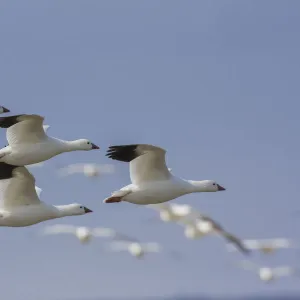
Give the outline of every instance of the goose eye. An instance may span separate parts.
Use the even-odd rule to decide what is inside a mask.
[[[213,185],[216,185],[214,182]]]

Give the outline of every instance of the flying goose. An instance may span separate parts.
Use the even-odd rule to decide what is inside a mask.
[[[192,239],[197,239],[210,234],[216,234],[225,238],[229,242],[235,245],[239,250],[245,254],[249,254],[251,251],[243,244],[242,240],[227,231],[218,223],[209,216],[195,210],[189,215],[197,219],[188,218],[184,218],[179,221],[185,228],[184,234],[187,238]]]
[[[93,211],[80,204],[58,205],[57,206],[46,204],[40,200],[38,195],[42,190],[35,186],[35,177],[28,171],[26,167],[19,167],[0,162],[0,226],[13,227],[24,227],[39,223],[47,220],[69,216],[82,215]]]
[[[161,203],[157,204],[150,204],[145,206],[148,207],[157,211],[158,211],[160,219],[164,222],[177,222],[182,221],[187,218],[191,218],[195,217],[193,208],[189,205],[185,204],[169,203]]]
[[[186,194],[200,192],[216,192],[226,190],[224,188],[212,180],[195,181],[189,180],[184,180],[171,174],[166,165],[165,158],[165,150],[155,146],[143,144],[136,144],[132,145],[110,146],[106,154],[111,159],[130,163],[130,172],[131,184],[122,188],[118,191],[112,193],[112,195],[104,200],[104,203],[114,203],[124,201],[141,205],[154,204],[166,202]]]
[[[289,266],[271,267],[262,267],[252,262],[245,260],[239,263],[239,264],[243,269],[256,272],[261,280],[265,282],[270,282],[281,277],[286,276],[296,275],[299,276],[299,272],[300,271],[295,268]]]
[[[76,236],[79,240],[79,241],[84,244],[89,243],[93,236],[94,237],[110,237],[115,239],[119,238],[120,239],[126,237],[121,234],[119,234],[116,230],[109,228],[101,227],[95,228],[91,228],[84,226],[79,226],[60,224],[56,224],[54,225],[45,227],[42,233],[45,235],[54,234],[72,234]]]
[[[30,115],[22,114],[24,115],[19,115],[4,117],[0,117],[0,127],[7,129],[6,134],[8,145],[4,148],[0,149],[0,162],[4,162],[8,164],[19,166],[24,166],[38,163],[49,159],[61,153],[80,150],[86,150],[99,149],[99,147],[89,141],[90,140],[83,139],[72,141],[66,141],[51,137],[47,135],[43,126],[44,117],[37,115]]]
[[[269,254],[273,253],[277,250],[279,249],[295,247],[296,243],[293,241],[289,239],[283,238],[275,238],[271,239],[252,239],[244,240],[242,241],[245,247],[252,250],[257,250],[263,253],[264,254]],[[229,251],[236,251],[236,249],[234,245],[230,244],[227,245]]]
[[[103,174],[112,174],[114,171],[114,166],[109,164],[99,165],[100,164],[88,163],[79,163],[77,164],[71,164],[65,167],[61,168],[60,169],[60,175],[65,176],[74,174],[78,173],[82,173],[84,175],[88,177],[97,177]]]

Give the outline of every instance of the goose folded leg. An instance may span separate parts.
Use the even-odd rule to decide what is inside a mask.
[[[103,203],[117,203],[122,201],[122,198],[126,196],[132,192],[131,189],[131,185],[130,185],[123,188],[118,191],[113,192],[111,196],[103,200]]]

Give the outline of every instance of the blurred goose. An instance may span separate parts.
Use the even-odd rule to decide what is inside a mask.
[[[117,252],[123,251],[127,251],[133,256],[137,258],[142,258],[146,255],[145,254],[153,252],[153,253],[157,253],[161,251],[162,250],[159,244],[157,243],[141,243],[137,241],[114,241],[110,243],[110,250]]]
[[[171,200],[186,194],[201,192],[216,192],[226,190],[224,188],[212,180],[195,181],[189,180],[184,180],[171,174],[166,165],[165,158],[165,150],[155,146],[143,144],[136,144],[132,145],[111,146],[108,150],[106,156],[112,159],[125,162],[129,162],[130,170],[130,176],[132,184],[124,187],[118,191],[112,193],[112,195],[104,200],[104,203],[114,203],[124,201],[141,205],[163,203]]]
[[[97,177],[103,174],[112,174],[114,171],[114,166],[109,164],[102,165],[94,164],[90,163],[90,164],[87,163],[83,164],[77,163],[79,164],[71,164],[67,166],[60,169],[60,175],[63,176],[71,175],[77,173],[81,173],[84,175],[88,177]]]
[[[37,187],[35,185],[35,179],[29,171],[24,167],[13,166],[2,162],[0,164],[0,226],[15,227],[23,227],[28,226],[48,220],[68,216],[82,215],[93,211],[80,204],[58,205],[60,206],[49,205],[41,201],[38,195],[42,191]]]
[[[146,206],[155,210],[158,211],[160,219],[164,222],[177,222],[182,221],[187,218],[192,218],[194,213],[194,211],[191,206],[184,204],[180,204],[170,203],[172,204],[164,203],[160,203],[158,204],[150,204]]]
[[[11,111],[3,106],[0,106],[0,114],[9,112]]]
[[[228,232],[218,223],[208,216],[198,212],[198,216],[196,220],[189,219],[185,219],[181,220],[182,225],[184,225],[185,229],[184,233],[187,238],[192,239],[197,239],[210,234],[216,234],[223,237],[227,240],[234,244],[239,250],[245,254],[250,253],[250,250],[246,248],[241,239],[232,234]]]
[[[243,243],[246,248],[253,250],[257,250],[265,254],[269,254],[273,253],[278,249],[295,247],[296,243],[293,241],[288,239],[282,238],[277,238],[273,239],[255,239],[243,240]],[[227,245],[229,251],[236,251],[236,249],[234,245],[230,244]]]
[[[11,165],[22,166],[34,164],[47,160],[61,153],[80,150],[86,150],[99,149],[99,147],[89,141],[90,140],[83,139],[72,141],[66,141],[51,137],[47,135],[43,127],[44,117],[37,115],[30,115],[22,114],[24,115],[19,115],[4,117],[0,117],[0,127],[7,129],[6,134],[8,145],[0,150],[0,162],[4,162]]]
[[[48,226],[44,229],[42,233],[45,235],[54,234],[72,234],[76,236],[79,240],[81,243],[85,244],[89,242],[90,242],[91,238],[94,237],[102,237],[123,238],[123,235],[116,232],[114,229],[101,227],[97,228],[91,228],[83,226],[78,226],[59,224],[57,224],[52,226]]]
[[[240,266],[246,270],[248,270],[256,272],[261,280],[266,282],[270,282],[281,277],[285,276],[298,275],[299,271],[289,266],[284,266],[272,268],[273,267],[262,267],[252,262],[248,261],[241,261]]]

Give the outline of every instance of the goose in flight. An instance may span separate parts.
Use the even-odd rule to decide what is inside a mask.
[[[265,282],[270,282],[281,277],[286,276],[296,275],[299,276],[299,270],[289,266],[271,267],[262,267],[252,262],[248,261],[243,261],[239,263],[239,264],[243,269],[256,272],[260,279],[261,280]]]
[[[192,239],[197,239],[205,236],[211,234],[216,234],[225,238],[229,242],[235,245],[235,247],[245,254],[249,254],[250,250],[243,244],[242,240],[227,231],[218,223],[209,216],[194,210],[192,215],[193,217],[197,216],[195,220],[191,218],[186,218],[181,220],[180,222],[185,228],[184,234],[187,238]]]
[[[166,202],[186,194],[201,192],[211,192],[224,191],[225,189],[216,182],[212,180],[204,180],[200,181],[184,180],[171,174],[166,165],[165,158],[165,150],[155,146],[143,144],[112,146],[108,149],[106,156],[114,160],[129,162],[130,172],[131,184],[122,188],[118,191],[112,193],[112,195],[104,200],[104,203],[114,203],[124,201],[141,205],[154,204]]]
[[[152,253],[150,252],[157,253],[162,251],[162,250],[161,246],[157,243],[152,242],[148,243],[142,243],[138,241],[139,240],[132,238],[128,237],[117,241],[113,241],[109,243],[109,248],[110,250],[115,252],[126,251],[133,256],[140,259],[144,257],[147,253]]]
[[[0,106],[0,114],[10,112],[10,110],[3,106]]]
[[[112,174],[114,171],[114,166],[109,164],[99,165],[100,164],[86,163],[80,163],[76,164],[71,164],[65,167],[61,168],[60,167],[60,172],[59,172],[61,176],[65,176],[74,174],[78,173],[82,173],[84,176],[89,177],[98,177],[102,175],[103,174]]]
[[[71,234],[76,236],[82,244],[85,244],[89,242],[94,237],[110,237],[116,239],[126,238],[124,236],[113,229],[109,228],[101,227],[95,228],[91,228],[83,226],[66,225],[62,224],[57,224],[55,225],[45,227],[42,233],[45,235],[56,234]]]
[[[98,149],[100,148],[88,140],[83,139],[72,141],[66,141],[51,137],[47,135],[43,126],[44,117],[37,115],[28,115],[25,114],[21,115],[17,115],[0,118],[0,128],[6,128],[6,137],[9,145],[4,148],[0,149],[0,162],[5,162],[5,163],[17,166],[24,166],[38,163],[49,159],[61,153],[82,150],[87,150]]]
[[[35,179],[32,174],[28,171],[26,167],[19,167],[0,162],[0,226],[13,227],[24,227],[39,223],[47,220],[69,216],[82,215],[93,211],[80,204],[59,205],[55,206],[46,204],[39,199],[39,195],[42,190],[35,186]]]
[[[252,239],[244,240],[242,241],[246,248],[253,250],[256,250],[261,252],[264,254],[269,254],[273,253],[278,250],[281,249],[286,248],[284,249],[295,247],[296,245],[297,244],[293,241],[289,239],[283,238],[276,238],[272,239]],[[228,244],[227,246],[229,251],[236,251],[236,247],[232,244]]]
[[[150,204],[146,206],[157,211],[158,211],[160,219],[164,222],[178,222],[186,220],[187,218],[192,219],[193,217],[197,217],[199,215],[194,215],[194,210],[191,206],[186,204],[168,203],[160,203],[158,204]]]

